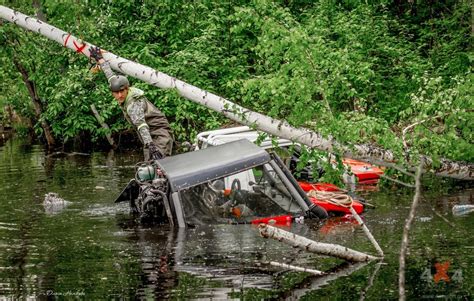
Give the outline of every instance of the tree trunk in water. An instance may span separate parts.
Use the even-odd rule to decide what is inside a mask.
[[[34,82],[29,79],[28,71],[26,69],[16,58],[13,58],[14,63],[19,72],[21,73],[23,81],[27,88],[31,98],[34,108],[36,120],[39,121],[44,132],[45,138],[47,142],[49,150],[53,148],[55,144],[55,140],[52,134],[49,124],[43,119],[41,117],[43,110],[42,104],[40,99],[37,93]]]
[[[270,134],[297,142],[312,148],[330,152],[342,151],[344,157],[351,158],[382,166],[392,167],[396,161],[392,152],[370,145],[355,145],[351,147],[339,144],[330,137],[326,139],[319,133],[303,128],[295,128],[284,121],[275,119],[247,109],[219,96],[189,84],[149,67],[125,59],[108,52],[104,52],[103,56],[110,64],[113,69],[124,74],[131,76],[163,89],[176,89],[178,94],[189,100],[196,102],[224,115],[228,118],[242,124],[251,126]],[[93,45],[78,39],[70,34],[41,21],[10,9],[4,6],[0,6],[0,17],[24,28],[38,33],[75,51],[89,57],[89,47]],[[446,160],[441,160],[441,166],[433,171],[436,175],[454,178],[472,180],[474,179],[474,164],[463,162],[457,162]],[[424,170],[430,170],[434,167],[432,160],[425,158]]]
[[[409,213],[408,217],[404,226],[404,230],[403,232],[399,258],[399,300],[406,300],[405,289],[405,277],[406,257],[409,239],[409,234],[413,221],[415,217],[416,209],[418,205],[420,197],[421,191],[421,180],[422,170],[420,165],[416,173],[415,180],[415,193]]]
[[[265,238],[271,238],[306,251],[323,255],[332,256],[352,262],[364,262],[379,259],[379,258],[336,244],[320,243],[284,230],[265,224],[260,224],[259,227],[260,234]]]

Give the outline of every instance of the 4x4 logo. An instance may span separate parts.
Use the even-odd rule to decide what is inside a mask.
[[[432,275],[432,268],[426,268],[421,276],[422,279],[430,283],[434,282],[436,284],[443,280],[446,283],[453,281],[456,282],[462,282],[462,270],[460,269],[455,270],[451,275],[448,272],[450,265],[450,261],[443,262],[438,262],[434,264],[436,271],[434,275]]]
[[[446,282],[450,282],[450,279],[447,273],[448,270],[451,262],[447,261],[443,263],[435,263],[436,273],[434,276],[434,282],[437,283],[442,280]]]

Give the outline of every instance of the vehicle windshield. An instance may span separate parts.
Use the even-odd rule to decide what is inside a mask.
[[[303,211],[278,174],[269,164],[264,164],[229,177],[220,179],[199,185],[180,191],[185,220],[188,223],[194,224],[217,223],[248,223],[262,218],[286,215],[295,216],[303,214]]]

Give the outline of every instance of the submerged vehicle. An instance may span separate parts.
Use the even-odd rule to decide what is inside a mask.
[[[313,175],[312,166],[307,166],[297,173],[297,167],[302,146],[296,144],[289,140],[277,137],[273,139],[269,137],[262,138],[261,133],[251,129],[247,126],[240,126],[203,132],[197,135],[195,146],[196,150],[217,146],[241,139],[246,139],[254,143],[258,143],[261,148],[268,150],[272,150],[277,147],[282,148],[292,147],[292,153],[288,155],[288,160],[285,160],[286,165],[298,182],[303,191],[308,194],[311,202],[323,208],[332,215],[341,216],[350,212],[348,206],[323,198],[328,195],[314,193],[320,191],[326,192],[329,191],[339,194],[335,198],[340,198],[345,191],[332,184],[324,183],[317,183]],[[354,184],[356,183],[355,176],[359,184],[377,184],[378,181],[383,171],[377,167],[366,163],[350,159],[344,159],[343,163],[350,168],[352,175],[347,172],[342,176],[347,185],[351,185],[351,189],[355,190]],[[361,199],[352,201],[351,205],[359,215],[364,211],[364,206]],[[325,172],[319,169],[319,178]],[[245,178],[246,174],[242,173],[238,175]]]
[[[183,227],[201,224],[218,223],[249,223],[290,221],[294,219],[310,218],[323,219],[328,216],[325,210],[311,201],[282,161],[275,153],[266,151],[246,139],[242,139],[225,144],[160,159],[137,164],[135,178],[130,181],[115,202],[129,202],[132,212],[137,215],[140,221]]]
[[[261,133],[252,129],[247,126],[234,127],[208,131],[199,133],[196,138],[195,148],[199,149],[222,144],[241,139],[247,139],[255,143],[258,143],[261,148],[268,149],[273,148],[276,146],[283,147],[296,146],[293,142],[289,140],[277,137],[274,139],[267,137],[262,138]],[[384,171],[378,167],[368,163],[359,161],[352,159],[344,158],[343,163],[350,172],[344,173],[343,180],[348,184],[354,184],[356,178],[358,184],[369,185],[377,184]],[[312,178],[312,171],[308,168],[304,168],[299,174],[302,179],[309,182],[317,180]],[[292,163],[296,169],[296,164],[298,160],[298,144],[292,156]],[[324,171],[320,170],[320,176]]]

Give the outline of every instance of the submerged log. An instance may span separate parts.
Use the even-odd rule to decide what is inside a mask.
[[[314,253],[336,257],[352,262],[364,262],[378,259],[378,258],[340,245],[317,242],[309,239],[284,230],[265,224],[260,224],[259,227],[260,234],[265,238],[272,238],[298,248]]]
[[[127,75],[134,77],[157,87],[165,89],[176,89],[177,93],[187,99],[205,106],[239,123],[252,126],[260,130],[276,136],[288,139],[319,150],[331,152],[341,150],[344,157],[351,158],[388,167],[393,166],[396,159],[391,151],[368,145],[355,145],[351,147],[342,145],[330,137],[326,138],[321,134],[304,128],[296,128],[284,121],[275,119],[242,107],[224,98],[151,68],[115,55],[109,52],[104,52],[103,56],[110,64],[113,69]],[[81,40],[70,34],[46,23],[4,6],[0,6],[0,17],[24,28],[38,33],[88,57],[90,56],[89,47],[94,45]],[[474,180],[474,164],[463,162],[457,162],[446,160],[441,160],[440,167],[432,171],[437,175],[454,178]],[[428,158],[424,159],[424,170],[431,170],[434,162]]]

